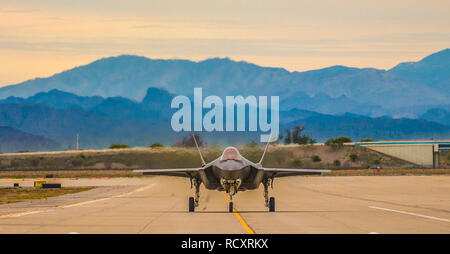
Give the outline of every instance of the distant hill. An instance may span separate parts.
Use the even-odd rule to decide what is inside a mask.
[[[337,97],[333,98],[326,94],[321,92],[317,93],[313,96],[309,96],[304,92],[296,92],[288,97],[281,100],[280,103],[280,108],[284,110],[289,110],[295,108],[299,108],[326,114],[343,114],[349,112],[356,113],[354,114],[369,115],[380,111],[384,112],[385,110],[380,106],[376,106],[368,104],[358,102],[354,100],[350,99],[344,95]]]
[[[420,61],[416,62],[412,62],[402,63],[389,70],[389,72],[393,73],[407,80],[412,81],[418,83],[424,84],[430,87],[439,89],[449,94],[450,92],[450,49],[445,49],[424,58]]]
[[[449,79],[450,57],[447,49],[429,56],[416,63],[402,64],[388,71],[370,68],[351,68],[343,66],[334,66],[318,70],[302,72],[290,72],[281,68],[268,68],[245,62],[238,62],[225,58],[214,58],[196,62],[185,60],[156,60],[138,56],[126,55],[101,59],[86,65],[56,74],[48,78],[40,78],[0,88],[0,98],[6,98],[10,96],[25,97],[55,89],[83,96],[122,97],[141,102],[149,87],[162,88],[173,94],[192,95],[194,87],[203,87],[205,96],[213,94],[219,96],[234,95],[279,95],[283,111],[296,108],[316,111],[327,114],[341,114],[347,112],[368,115],[390,115],[391,110],[402,108],[417,107],[422,105],[437,106],[448,103],[450,99]],[[403,111],[397,110],[397,116],[402,116]]]
[[[419,83],[409,81],[390,72],[371,68],[358,69],[341,66],[334,66],[328,68],[300,73],[296,73],[297,77],[296,82],[301,86],[301,90],[309,94],[321,92],[335,98],[343,95],[352,100],[368,106],[378,106],[383,107],[388,113],[391,108],[429,104],[442,104],[447,102],[450,95],[448,92],[435,89]]]
[[[83,109],[96,115],[101,116],[106,116],[115,119],[137,119],[153,120],[161,117],[167,119],[168,115],[171,111],[170,104],[173,95],[162,89],[156,88],[148,88],[146,95],[141,103],[133,100],[122,97],[115,97],[105,98],[98,96],[79,96],[72,93],[60,91],[56,89],[51,90],[48,92],[41,92],[35,95],[26,98],[14,97],[13,96],[0,100],[0,104],[19,104],[23,105],[32,104],[42,104],[54,109]]]
[[[21,151],[44,151],[61,150],[62,148],[58,143],[50,139],[46,138],[42,136],[34,135],[27,133],[11,127],[4,126],[0,126],[0,151],[5,153]]]
[[[99,96],[94,96],[90,97],[84,96],[78,96],[72,93],[65,92],[55,89],[45,92],[40,92],[32,96],[25,98],[11,96],[3,100],[0,100],[0,103],[41,103],[59,109],[69,108],[74,107],[78,107],[86,109],[91,108],[99,104],[103,101],[103,98]]]
[[[450,126],[450,111],[440,108],[435,108],[428,110],[428,111],[420,116],[420,119],[422,119],[435,122],[449,126]]]
[[[137,146],[147,145],[155,136],[160,138],[162,131],[165,135],[170,126],[168,121],[158,121],[158,118],[154,118],[155,114],[150,111],[139,111],[149,113],[140,115],[136,109],[140,109],[140,104],[134,103],[116,103],[116,102],[128,99],[110,98],[104,101],[101,106],[86,110],[79,108],[56,109],[44,104],[23,103],[25,104],[10,103],[0,104],[0,125],[12,127],[23,130],[31,134],[44,136],[50,138],[59,142],[64,149],[74,149],[76,134],[80,134],[80,141],[83,145],[83,148],[103,148],[107,147],[112,143],[125,143]],[[164,140],[171,142],[177,140],[177,134]],[[121,107],[126,104],[128,107]]]

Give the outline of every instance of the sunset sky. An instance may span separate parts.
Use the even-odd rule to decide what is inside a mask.
[[[201,60],[212,57],[229,57],[234,60],[243,60],[265,66],[283,67],[289,70],[301,71],[336,65],[344,65],[356,67],[372,67],[388,69],[403,61],[416,61],[431,53],[450,47],[450,1],[446,0],[388,0],[367,1],[363,0],[311,0],[295,1],[285,0],[273,1],[263,0],[249,1],[225,0],[221,1],[203,0],[178,1],[132,0],[0,0],[0,86],[12,84],[36,77],[43,77],[90,62],[99,58],[124,54],[134,54],[154,58],[160,58]]]

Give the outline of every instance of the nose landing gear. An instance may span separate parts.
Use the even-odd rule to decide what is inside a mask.
[[[230,213],[233,212],[233,203],[231,200],[229,203],[229,211]]]
[[[232,201],[232,197],[237,193],[240,186],[242,182],[241,179],[229,179],[229,180],[222,178],[220,181],[221,184],[224,189],[229,196],[229,205],[228,209],[230,213],[233,212],[234,209],[234,205]]]

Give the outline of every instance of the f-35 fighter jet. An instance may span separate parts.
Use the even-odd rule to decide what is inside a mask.
[[[269,141],[266,145],[262,156],[258,163],[251,162],[240,154],[237,148],[233,147],[229,147],[225,148],[221,156],[213,161],[206,163],[199,148],[194,135],[193,136],[194,140],[202,162],[202,166],[197,168],[158,169],[147,169],[133,170],[133,172],[154,175],[159,175],[178,176],[190,178],[191,186],[195,187],[195,197],[189,197],[189,212],[193,212],[199,203],[200,191],[200,185],[203,183],[206,189],[213,190],[224,191],[228,194],[230,199],[229,206],[229,212],[233,212],[233,204],[232,199],[234,195],[240,191],[251,190],[256,190],[262,183],[264,187],[264,193],[265,205],[271,213],[275,211],[275,197],[269,197],[269,187],[273,187],[274,178],[300,175],[315,174],[320,174],[324,172],[332,172],[329,170],[307,169],[273,168],[268,168],[261,166],[268,147]]]

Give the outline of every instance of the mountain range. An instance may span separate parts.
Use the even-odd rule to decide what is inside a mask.
[[[295,108],[310,110],[326,114],[342,114],[347,112],[370,116],[417,117],[421,114],[408,112],[408,108],[415,107],[422,113],[429,109],[450,103],[450,49],[446,49],[412,63],[402,63],[389,70],[383,70],[371,68],[353,68],[342,66],[334,66],[318,70],[302,72],[290,72],[284,69],[264,67],[242,61],[238,62],[225,58],[214,58],[196,62],[185,60],[156,60],[138,56],[124,55],[100,59],[89,64],[59,73],[47,78],[39,78],[0,88],[0,98],[6,98],[10,96],[26,97],[56,89],[82,96],[122,97],[141,102],[149,87],[156,87],[164,89],[173,94],[192,95],[194,87],[202,87],[205,95],[217,95],[223,97],[229,95],[279,95],[283,111]]]
[[[10,97],[0,101],[0,126],[8,126],[21,131],[28,135],[41,136],[56,141],[57,145],[43,141],[41,146],[32,146],[45,150],[52,150],[56,147],[72,150],[75,146],[75,137],[79,133],[81,147],[87,149],[95,149],[108,147],[111,143],[124,143],[134,146],[146,146],[154,142],[160,142],[166,145],[174,144],[187,134],[183,132],[176,133],[171,129],[170,119],[175,110],[170,108],[170,103],[174,95],[160,88],[149,88],[141,102],[121,97],[96,97],[80,96],[57,90],[42,92],[27,98],[20,98]],[[330,137],[347,136],[357,140],[367,137],[378,139],[427,138],[444,138],[450,136],[450,126],[423,119],[394,119],[387,117],[369,117],[347,113],[342,115],[331,115],[295,108],[285,111],[280,111],[280,134],[284,135],[285,128],[292,128],[297,125],[304,125],[306,129],[305,133],[312,136],[318,141],[323,141]],[[259,132],[203,132],[202,135],[208,144],[241,144],[259,140]],[[447,121],[447,115],[433,114],[434,110],[430,110],[424,117]],[[3,139],[13,139],[8,142],[13,144],[18,136],[7,136]],[[12,151],[16,148],[4,145],[3,152]]]
[[[335,136],[348,136],[355,140],[370,137],[374,139],[413,139],[450,138],[450,50],[446,49],[412,63],[402,63],[389,70],[366,68],[361,69],[337,66],[306,72],[292,72],[279,68],[262,67],[249,63],[217,58],[196,62],[185,60],[154,60],[143,57],[126,55],[106,58],[45,78],[40,78],[0,88],[0,127],[0,140],[3,144],[0,148],[3,152],[12,152],[16,150],[49,150],[74,148],[76,133],[80,136],[81,148],[103,148],[117,142],[137,146],[145,146],[157,141],[169,145],[175,143],[188,133],[175,133],[170,126],[170,119],[174,110],[170,108],[171,99],[177,95],[191,96],[195,87],[203,87],[203,96],[214,95],[224,98],[228,95],[276,95],[280,97],[280,127],[282,136],[285,129],[304,124],[307,133],[319,142]],[[240,144],[259,140],[259,133],[253,132],[202,132],[208,144]],[[29,142],[29,149],[21,145]]]
[[[0,126],[0,151],[5,152],[28,151],[38,151],[43,150],[47,151],[56,150],[60,150],[64,148],[61,145],[54,141],[43,136],[33,135],[8,126]]]

